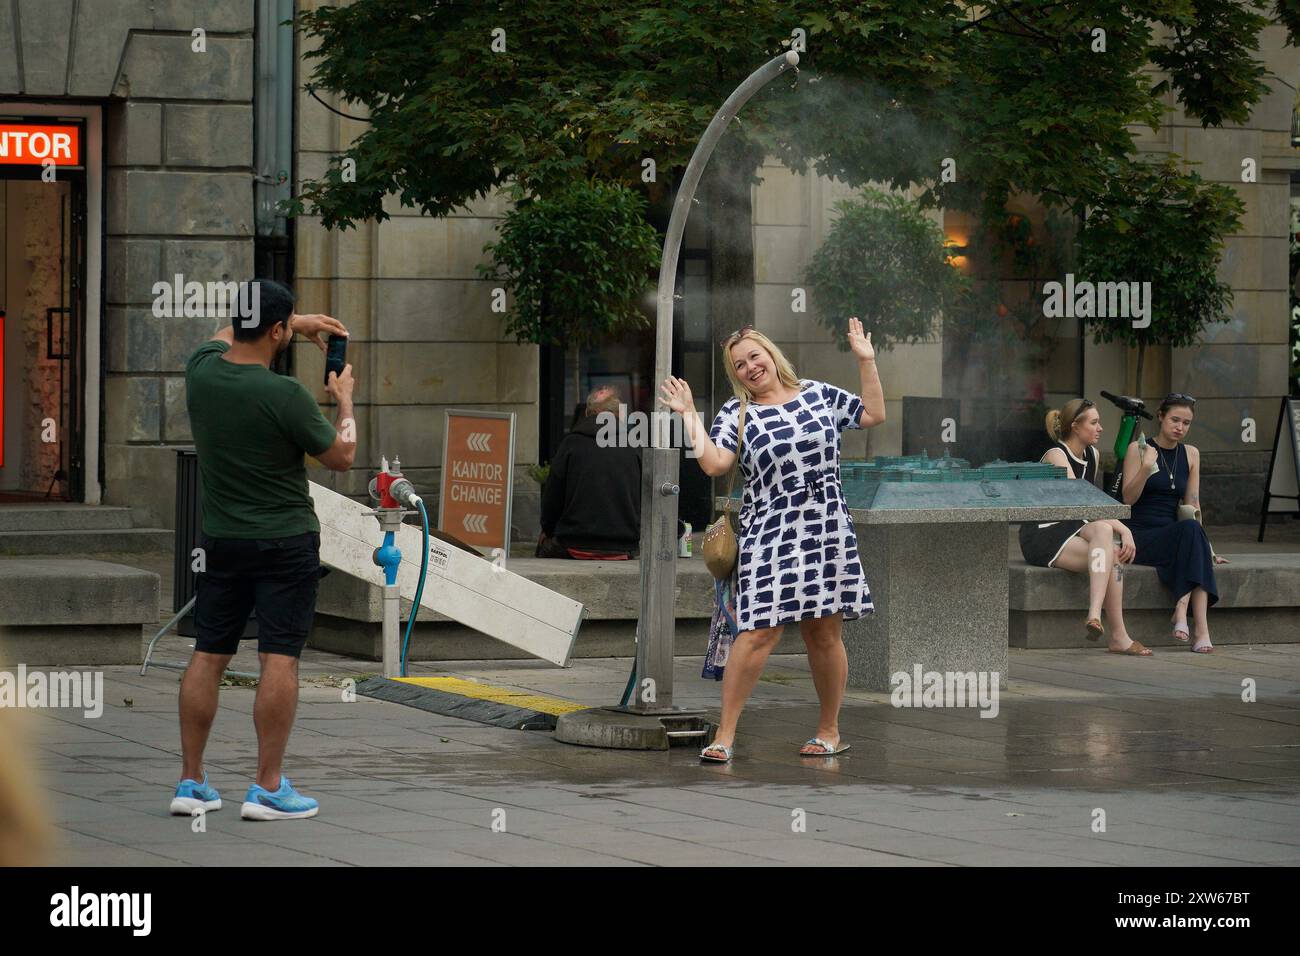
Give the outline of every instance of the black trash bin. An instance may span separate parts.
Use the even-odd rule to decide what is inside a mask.
[[[194,552],[199,546],[202,530],[201,506],[202,484],[196,450],[192,448],[179,448],[177,452],[176,466],[173,595],[173,613],[179,612],[194,597],[197,587],[197,573],[193,570]],[[177,621],[176,630],[181,636],[196,637],[192,610]],[[250,614],[241,639],[255,638],[258,633],[256,618]]]

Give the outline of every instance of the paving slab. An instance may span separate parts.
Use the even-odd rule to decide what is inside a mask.
[[[223,687],[206,765],[227,806],[208,816],[206,834],[165,812],[179,767],[176,672],[105,667],[105,713],[95,720],[68,709],[28,713],[29,749],[58,838],[48,861],[74,865],[770,866],[775,865],[1293,865],[1300,860],[1300,645],[1224,647],[1209,659],[1169,650],[1145,661],[1106,655],[1094,649],[1011,651],[1013,676],[991,720],[970,709],[894,708],[885,694],[852,693],[841,712],[841,731],[854,748],[837,758],[804,759],[794,751],[816,729],[817,703],[805,657],[774,657],[742,718],[736,760],[728,766],[702,765],[691,747],[659,752],[620,752],[568,746],[546,733],[491,727],[365,698],[345,703],[337,681],[374,667],[316,651],[303,656],[300,716],[286,756],[286,774],[323,804],[317,819],[262,825],[239,820],[238,807],[256,764],[252,687]],[[582,659],[566,670],[531,661],[469,661],[413,667],[412,674],[477,680],[593,706],[616,702],[628,677],[629,659]],[[716,712],[721,687],[700,677],[700,658],[678,658],[675,671],[679,700],[696,700]],[[1241,680],[1256,677],[1257,701],[1241,701]],[[1106,809],[1108,833],[1091,833],[1092,812]],[[256,656],[247,647],[236,657],[240,668],[256,669]],[[492,832],[493,810],[505,810],[506,833]],[[807,832],[790,828],[798,810],[806,814]]]

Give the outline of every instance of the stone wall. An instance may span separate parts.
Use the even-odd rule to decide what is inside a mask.
[[[178,274],[202,282],[249,277],[253,268],[252,96],[253,92],[253,0],[20,0],[0,5],[0,96],[75,97],[105,101],[105,308],[105,502],[133,506],[138,524],[171,525],[175,446],[191,439],[184,407],[183,369],[186,356],[224,322],[218,319],[156,319],[151,312],[153,282]],[[194,51],[194,29],[204,30],[205,51]]]
[[[384,206],[391,219],[346,230],[325,230],[318,217],[300,217],[295,224],[296,289],[300,311],[334,314],[350,329],[348,359],[355,369],[358,449],[354,470],[335,475],[308,462],[311,479],[360,499],[382,456],[400,455],[403,472],[416,484],[436,519],[445,409],[462,408],[516,413],[516,430],[512,544],[535,542],[538,533],[539,489],[525,469],[538,458],[538,348],[519,344],[505,336],[503,317],[490,309],[493,284],[476,277],[475,266],[486,259],[480,249],[492,239],[508,205],[494,195],[436,220],[389,198]],[[311,41],[300,37],[295,182],[322,176],[331,157],[342,152],[365,129],[365,123],[340,117],[302,91],[313,63],[302,56]],[[295,372],[325,406],[322,354],[314,345],[300,341],[295,344]],[[332,106],[354,115],[364,115],[357,104],[340,105],[321,94]],[[323,4],[310,0],[299,7],[317,7]],[[322,409],[333,420],[333,405]]]

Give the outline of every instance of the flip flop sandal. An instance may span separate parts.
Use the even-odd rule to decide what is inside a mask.
[[[836,755],[850,749],[851,745],[841,741],[838,749],[836,749],[823,739],[814,737],[808,740],[803,746],[813,745],[823,747],[823,752],[807,752],[800,749],[798,752],[800,756],[811,757],[820,757]]]
[[[1190,635],[1187,622],[1173,622],[1171,636],[1180,642],[1186,643],[1190,640]]]
[[[1086,622],[1087,636],[1087,640],[1095,642],[1104,635],[1104,628],[1099,618],[1091,618]]]
[[[734,751],[733,747],[719,744],[712,744],[702,750],[700,754],[700,760],[706,762],[729,763],[733,757]],[[721,751],[725,755],[720,757],[713,754],[717,751]]]
[[[1141,656],[1143,657],[1152,656],[1153,652],[1138,641],[1134,640],[1128,649],[1122,650],[1107,649],[1108,653],[1132,656]]]

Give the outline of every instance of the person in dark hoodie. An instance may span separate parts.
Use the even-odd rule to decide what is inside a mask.
[[[619,414],[620,396],[614,388],[604,385],[590,392],[585,414],[559,444],[542,492],[541,513],[542,538],[537,549],[537,557],[597,560],[621,560],[637,557],[640,534],[641,486],[641,452],[635,447],[602,447],[597,441],[601,413]]]

